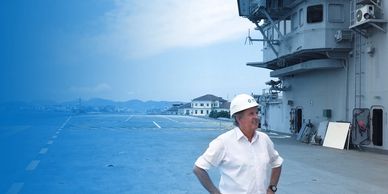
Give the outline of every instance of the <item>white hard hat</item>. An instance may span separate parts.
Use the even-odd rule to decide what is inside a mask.
[[[234,97],[235,98],[231,101],[230,110],[230,115],[232,116],[236,113],[253,107],[258,106],[258,104],[254,98],[250,95],[246,94],[241,94]]]

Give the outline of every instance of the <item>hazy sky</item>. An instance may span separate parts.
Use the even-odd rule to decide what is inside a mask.
[[[260,93],[265,86],[264,82],[269,80],[269,71],[262,69],[246,66],[246,62],[261,61],[261,44],[243,45],[248,29],[255,26],[247,20],[238,16],[237,0],[193,0],[189,1],[171,0],[136,1],[131,0],[5,0],[0,7],[1,67],[1,101],[20,100],[51,100],[62,101],[75,99],[80,97],[85,99],[97,97],[122,101],[131,99],[152,100],[174,100],[187,101],[205,94],[213,94],[230,100],[237,93]],[[253,36],[259,37],[259,32],[252,32]]]

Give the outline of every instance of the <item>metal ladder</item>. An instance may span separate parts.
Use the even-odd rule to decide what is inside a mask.
[[[354,76],[355,80],[354,84],[354,108],[361,108],[364,106],[365,80],[365,65],[367,64],[363,64],[363,54],[362,45],[365,44],[365,38],[359,33],[354,33],[354,48],[353,52],[354,60]],[[357,9],[357,0],[352,0],[351,5],[350,15],[351,20],[351,24],[355,22],[354,19],[355,10]]]

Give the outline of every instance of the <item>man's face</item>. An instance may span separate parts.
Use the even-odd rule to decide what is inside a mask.
[[[254,107],[247,109],[241,112],[241,115],[238,121],[239,121],[240,128],[247,130],[254,130],[258,128],[258,111],[257,107]]]

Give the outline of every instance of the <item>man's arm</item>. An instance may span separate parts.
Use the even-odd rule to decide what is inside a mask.
[[[277,186],[277,184],[278,184],[281,172],[282,166],[280,166],[278,167],[272,168],[271,176],[270,181],[270,185],[274,185]],[[273,193],[272,190],[271,191],[268,187],[267,192],[268,193]]]
[[[221,194],[219,190],[215,187],[206,170],[203,169],[196,166],[195,165],[193,171],[202,185],[209,193],[214,194]]]

